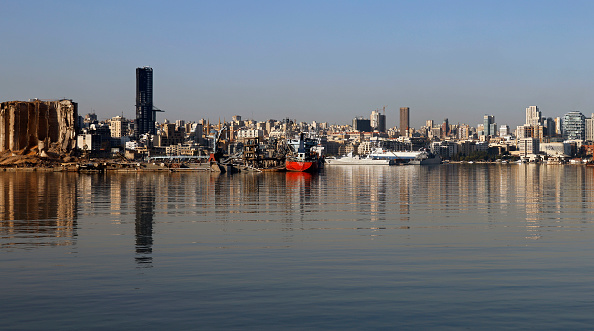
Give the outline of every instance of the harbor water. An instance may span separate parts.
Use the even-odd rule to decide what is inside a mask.
[[[318,174],[294,173],[241,173],[229,175],[203,172],[82,174],[41,172],[0,172],[0,330],[160,329],[255,330],[350,329],[590,329],[594,323],[594,167],[522,164],[452,164],[431,166],[328,166]]]

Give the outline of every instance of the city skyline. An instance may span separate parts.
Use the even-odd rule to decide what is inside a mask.
[[[594,47],[585,42],[594,30],[590,17],[594,12],[594,5],[584,0],[568,4],[536,1],[484,3],[461,1],[450,3],[427,1],[415,3],[371,2],[303,2],[290,4],[264,1],[213,3],[206,2],[169,4],[154,2],[83,3],[64,1],[51,3],[7,1],[2,6],[4,17],[2,21],[5,66],[1,69],[0,97],[1,101],[69,98],[79,103],[81,114],[95,112],[106,118],[118,115],[135,118],[133,68],[148,66],[154,67],[154,106],[168,111],[159,115],[157,120],[170,119],[229,118],[237,114],[256,119],[280,119],[289,117],[308,122],[349,123],[355,116],[363,116],[386,105],[386,127],[399,127],[399,107],[410,107],[410,127],[419,128],[429,119],[439,122],[447,116],[450,123],[464,123],[474,126],[482,122],[484,114],[493,114],[496,122],[514,127],[523,124],[525,108],[536,104],[545,117],[560,117],[571,111],[579,111],[586,115],[594,112],[592,69],[589,65]]]

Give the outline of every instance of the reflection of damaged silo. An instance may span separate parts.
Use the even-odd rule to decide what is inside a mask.
[[[77,120],[78,116],[77,103],[66,99],[53,101],[44,101],[36,100],[28,102],[22,101],[12,101],[0,103],[0,152],[31,149],[43,142],[46,148],[54,147],[63,152],[68,152],[76,148]]]

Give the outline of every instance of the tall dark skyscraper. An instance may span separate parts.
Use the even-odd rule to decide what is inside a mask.
[[[134,126],[134,132],[137,139],[144,133],[156,134],[155,126],[156,118],[156,114],[153,108],[153,69],[145,66],[145,67],[136,69],[136,120]]]
[[[400,135],[405,135],[407,130],[409,129],[409,107],[401,107],[400,110],[400,128],[399,126]]]

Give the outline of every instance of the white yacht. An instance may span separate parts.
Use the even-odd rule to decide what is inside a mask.
[[[370,155],[365,156],[353,155],[352,152],[347,155],[342,157],[336,158],[326,158],[325,161],[327,165],[390,165],[394,164],[394,160],[386,159],[375,158]]]
[[[381,148],[378,148],[371,153],[370,156],[376,159],[388,159],[394,162],[414,165],[441,164],[441,157],[431,154],[424,150],[416,151],[387,151]]]

